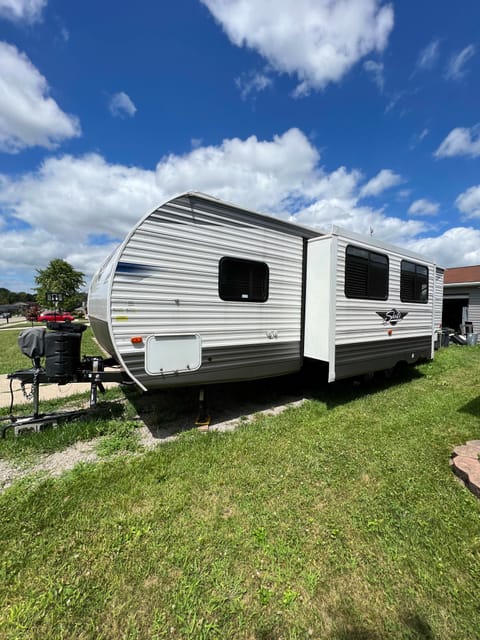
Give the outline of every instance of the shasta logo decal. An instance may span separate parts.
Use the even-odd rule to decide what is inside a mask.
[[[383,320],[383,324],[385,325],[389,324],[393,326],[402,320],[409,312],[400,312],[394,308],[389,311],[385,312],[376,312]]]

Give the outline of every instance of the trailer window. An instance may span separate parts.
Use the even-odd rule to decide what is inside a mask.
[[[386,300],[388,296],[389,263],[387,256],[358,247],[349,245],[346,249],[345,276],[345,295],[349,298],[369,299],[378,300]]]
[[[402,302],[421,303],[428,303],[428,278],[429,274],[428,267],[407,261],[401,261],[400,297]]]
[[[269,269],[267,263],[228,257],[223,257],[219,263],[219,295],[222,300],[229,301],[254,302],[264,302],[268,299],[269,287]]]

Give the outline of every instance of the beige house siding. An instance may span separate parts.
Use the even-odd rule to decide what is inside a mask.
[[[470,289],[469,304],[469,321],[473,322],[473,329],[474,333],[480,333],[480,287]]]
[[[469,298],[468,321],[473,323],[473,333],[480,333],[480,286],[470,287],[466,284],[465,286],[444,286],[444,299],[448,299],[450,297],[464,296]]]

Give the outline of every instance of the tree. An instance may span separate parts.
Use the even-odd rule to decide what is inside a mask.
[[[48,300],[47,293],[53,293],[62,294],[63,298],[60,305],[65,311],[73,311],[80,303],[82,298],[80,291],[81,287],[85,285],[84,274],[76,270],[67,262],[61,259],[53,259],[46,268],[42,270],[38,269],[35,277],[37,297],[37,301],[40,305],[47,306],[52,306],[52,303]]]
[[[18,302],[23,302],[27,303],[36,301],[34,295],[29,293],[23,292],[15,292],[11,291],[4,287],[0,287],[0,304],[12,304]]]
[[[25,314],[25,318],[32,323],[32,327],[33,327],[33,323],[37,321],[38,316],[40,313],[40,309],[38,304],[33,304],[26,309]]]

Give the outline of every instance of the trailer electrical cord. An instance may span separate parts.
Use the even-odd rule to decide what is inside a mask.
[[[4,421],[9,420],[12,422],[16,422],[16,417],[13,416],[14,395],[13,394],[13,378],[11,378],[9,383],[10,399],[9,415],[8,415],[4,417],[0,417],[0,421]]]
[[[13,415],[14,396],[13,391],[13,378],[10,378],[10,386],[9,384],[10,392],[10,399],[11,399],[9,411],[11,421],[14,422],[16,419]]]

